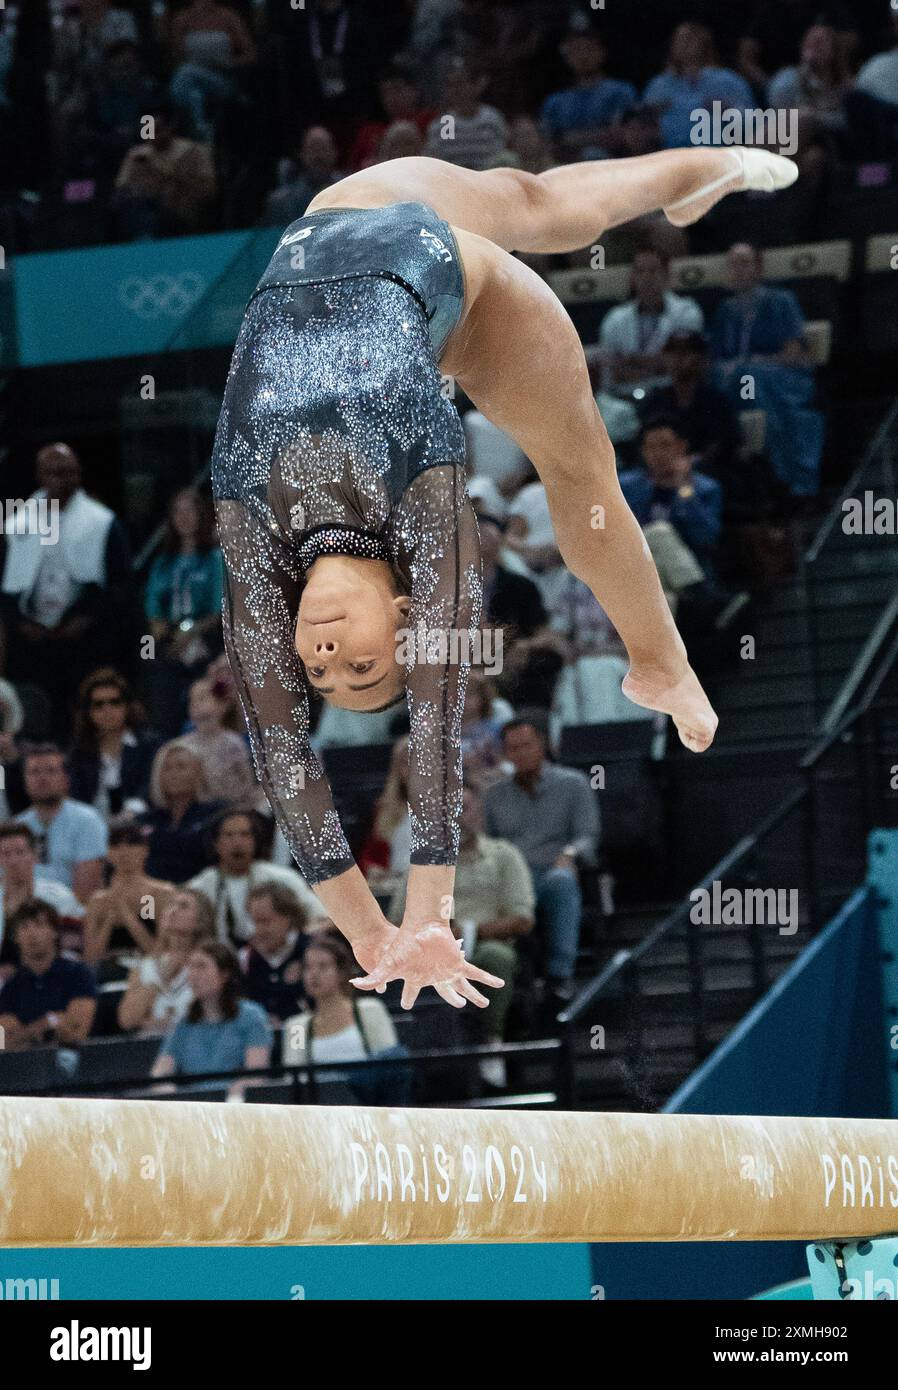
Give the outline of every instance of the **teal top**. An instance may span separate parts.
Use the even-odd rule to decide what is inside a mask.
[[[176,623],[188,618],[199,620],[221,612],[223,581],[223,563],[220,548],[216,548],[187,555],[157,555],[152,564],[145,591],[145,609],[147,617],[152,620]]]

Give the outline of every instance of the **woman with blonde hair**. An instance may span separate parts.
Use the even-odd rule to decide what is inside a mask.
[[[140,823],[148,827],[150,850],[146,870],[151,876],[179,884],[197,875],[210,861],[209,829],[223,804],[209,798],[203,761],[196,751],[182,738],[165,743],[156,754],[150,775],[150,798],[153,809],[140,816]]]
[[[187,964],[192,951],[201,944],[215,939],[213,909],[207,898],[194,889],[182,888],[176,891],[161,915],[155,950],[131,970],[126,989],[118,1008],[118,1022],[123,1032],[139,1032],[144,1035],[162,1034],[183,1017],[192,999]]]

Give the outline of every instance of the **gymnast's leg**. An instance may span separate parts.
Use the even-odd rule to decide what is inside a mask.
[[[483,236],[509,252],[562,253],[587,247],[607,230],[661,208],[675,225],[685,225],[698,219],[726,194],[750,187],[771,190],[789,185],[797,175],[797,168],[791,160],[759,149],[696,147],[619,160],[587,161],[557,167],[537,175],[510,168],[476,172],[428,157],[410,157],[387,162],[352,175],[316,196],[309,210],[330,206],[377,206],[404,200],[425,202],[453,226]]]

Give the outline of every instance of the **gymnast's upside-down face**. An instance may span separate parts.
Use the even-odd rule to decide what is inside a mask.
[[[347,556],[320,556],[309,569],[299,606],[295,635],[296,650],[303,663],[309,685],[334,706],[371,713],[395,700],[405,690],[405,666],[397,658],[397,629],[407,624],[410,600],[398,591],[390,566],[384,561]]]

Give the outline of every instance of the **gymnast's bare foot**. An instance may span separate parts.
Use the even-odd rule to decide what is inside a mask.
[[[675,226],[681,227],[692,224],[703,216],[726,195],[751,189],[771,192],[790,186],[798,177],[798,166],[790,159],[768,151],[752,147],[703,150],[702,174],[697,176],[695,190],[664,208],[665,216]]]
[[[718,719],[701,685],[691,667],[687,665],[684,674],[673,682],[663,675],[631,669],[622,684],[622,691],[632,702],[642,707],[669,715],[675,723],[682,743],[692,752],[704,752],[712,743],[718,724]]]

